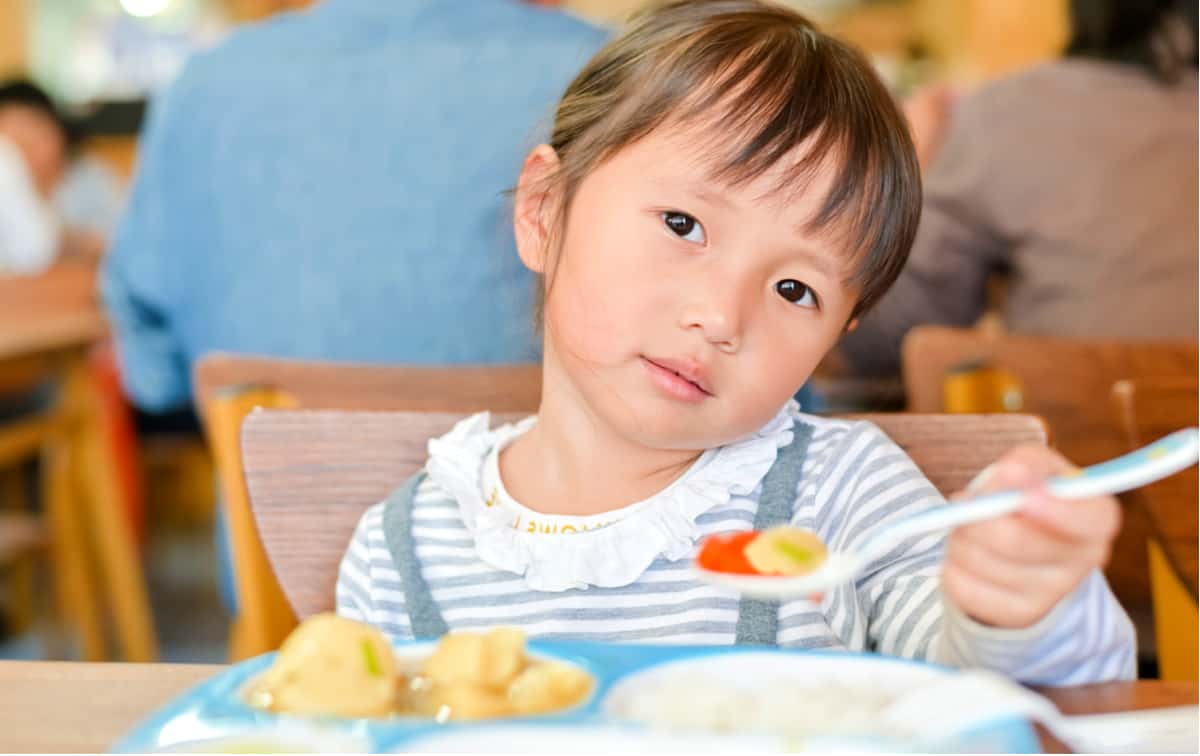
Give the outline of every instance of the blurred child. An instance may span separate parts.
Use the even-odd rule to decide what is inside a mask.
[[[788,523],[813,530],[833,549],[849,549],[898,517],[945,503],[908,457],[873,424],[800,415],[789,398],[838,339],[887,289],[905,262],[921,208],[918,166],[902,115],[863,57],[791,11],[755,0],[670,2],[640,16],[583,69],[560,101],[551,140],[530,152],[517,185],[514,220],[520,259],[544,278],[544,394],[537,416],[492,430],[486,413],[466,419],[430,445],[426,469],[362,518],[343,561],[337,589],[338,610],[402,639],[502,624],[545,638],[710,644],[755,643],[862,650],[993,669],[1030,682],[1067,684],[1131,676],[1135,667],[1132,627],[1099,573],[1120,516],[1112,497],[1062,503],[1037,490],[1038,481],[1070,466],[1047,448],[1020,448],[1001,460],[977,488],[1020,486],[1031,489],[1024,511],[1001,519],[910,540],[819,601],[755,602],[697,580],[690,568],[700,540],[712,535]]]
[[[49,97],[34,85],[26,81],[10,81],[0,85],[0,275],[36,273],[49,266],[58,255],[62,237],[60,224],[50,201],[63,176],[67,159],[68,131]]]

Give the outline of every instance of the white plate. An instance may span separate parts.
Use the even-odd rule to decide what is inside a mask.
[[[873,714],[911,690],[945,679],[956,673],[937,667],[903,660],[846,653],[785,654],[750,651],[739,651],[664,663],[622,679],[610,690],[604,702],[604,713],[614,721],[634,722],[661,729],[675,731],[708,727],[715,733],[732,732],[779,736],[812,748],[817,740],[846,741],[862,739],[863,747],[884,749],[912,739],[913,733],[880,726]]]
[[[783,753],[788,751],[786,742],[780,738],[747,736],[714,737],[696,733],[660,733],[628,728],[600,726],[524,726],[478,727],[436,734],[404,743],[400,752],[435,753],[601,753]]]

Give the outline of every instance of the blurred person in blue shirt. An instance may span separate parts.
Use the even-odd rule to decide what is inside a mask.
[[[126,392],[139,407],[156,412],[186,406],[191,396],[190,367],[205,351],[224,350],[303,358],[390,363],[499,363],[538,359],[531,312],[534,281],[516,256],[505,195],[564,87],[605,38],[606,33],[560,11],[517,0],[325,0],[306,12],[289,14],[236,32],[214,50],[193,57],[173,85],[153,103],[141,141],[138,168],[129,204],[103,268],[101,287],[114,327]]]
[[[191,58],[179,78],[153,104],[140,142],[139,163],[129,203],[101,272],[101,286],[116,338],[125,391],[140,408],[159,413],[189,405],[192,364],[207,351],[222,350],[301,358],[388,363],[504,363],[538,359],[532,312],[535,281],[516,255],[505,191],[515,183],[525,154],[550,122],[554,103],[582,65],[605,40],[607,33],[560,11],[519,0],[324,0],[311,9],[238,30],[214,50]],[[218,532],[225,602],[233,606],[225,539]]]

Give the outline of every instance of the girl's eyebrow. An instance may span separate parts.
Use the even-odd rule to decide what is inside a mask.
[[[719,205],[726,208],[731,208],[735,205],[726,195],[698,185],[688,185],[688,191],[698,198],[711,204]]]
[[[671,179],[654,177],[650,179],[657,189],[668,192],[682,190],[696,198],[713,205],[717,205],[727,208],[733,208],[734,204],[725,194],[714,190],[707,185],[688,178],[675,178]]]
[[[796,247],[793,255],[828,278],[835,279],[841,278],[839,269],[841,266],[834,261],[833,256],[829,251],[822,249],[815,249],[807,245]]]

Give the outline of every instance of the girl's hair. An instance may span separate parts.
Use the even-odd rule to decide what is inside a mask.
[[[1066,51],[1068,55],[1142,67],[1161,81],[1174,82],[1187,70],[1195,70],[1197,65],[1197,5],[1195,0],[1071,0],[1072,34]]]
[[[869,309],[892,284],[907,259],[919,219],[921,194],[918,165],[905,119],[866,59],[851,47],[823,33],[799,13],[759,0],[675,0],[655,5],[633,17],[625,31],[600,50],[569,85],[557,108],[551,141],[561,163],[555,180],[561,191],[556,227],[563,228],[572,199],[583,179],[603,161],[664,124],[698,126],[697,152],[709,163],[712,180],[735,185],[752,180],[789,155],[800,160],[785,164],[777,194],[799,193],[822,167],[836,169],[831,187],[808,227],[814,232],[832,231],[849,247],[854,271],[847,283],[859,293],[852,318]]]

